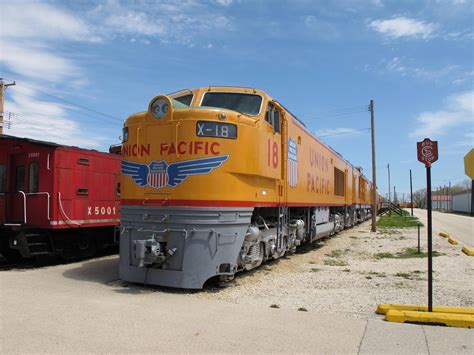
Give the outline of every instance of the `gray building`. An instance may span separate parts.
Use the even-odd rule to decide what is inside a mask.
[[[461,191],[457,193],[452,195],[452,210],[456,212],[462,212],[469,213],[471,210],[471,193],[472,193],[470,189],[466,189],[468,190]]]

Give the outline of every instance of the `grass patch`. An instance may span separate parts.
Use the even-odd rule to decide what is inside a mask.
[[[311,270],[309,271],[314,272],[318,272],[322,269],[316,268],[311,268]]]
[[[386,277],[386,274],[382,272],[369,272],[369,276],[370,275],[377,277]]]
[[[381,216],[377,223],[377,227],[378,226],[385,229],[394,228],[405,228],[416,227],[420,223],[416,217],[412,217],[408,214],[401,216],[393,212],[391,216],[387,215]]]
[[[299,307],[298,310],[299,311],[307,312],[307,309],[303,307]]]
[[[389,252],[383,252],[374,254],[374,258],[380,260],[380,259],[389,258],[398,259],[419,258],[424,258],[428,256],[428,252],[421,251],[419,255],[418,252],[417,248],[405,248],[401,252],[394,254],[393,254]],[[435,251],[434,250],[432,254],[434,258],[435,257],[440,256],[445,254],[441,253]]]
[[[315,264],[317,263],[313,261],[309,261],[309,264]]]
[[[395,258],[395,257],[392,253],[388,252],[380,252],[382,253],[378,253],[374,254],[374,258],[377,259],[391,258]]]
[[[332,250],[330,254],[325,254],[328,256],[334,258],[338,258],[342,256],[343,254],[343,250],[339,249],[335,249],[337,250]]]
[[[346,266],[348,265],[347,262],[343,261],[344,260],[330,259],[325,259],[324,262],[325,265],[332,266]]]
[[[408,272],[409,273],[404,272],[400,272],[395,274],[394,276],[399,277],[401,277],[408,280],[420,280],[420,277],[421,271],[417,270],[416,271]]]
[[[281,307],[277,304],[272,304],[271,303],[270,308],[276,308],[277,309]]]
[[[392,235],[397,234],[401,234],[401,231],[395,230],[388,227],[381,227],[377,230],[382,234]]]

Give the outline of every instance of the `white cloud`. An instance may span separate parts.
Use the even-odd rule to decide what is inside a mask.
[[[201,35],[213,32],[231,30],[233,27],[231,18],[220,13],[214,6],[194,0],[184,0],[179,4],[174,1],[167,0],[153,3],[138,0],[134,2],[115,0],[97,6],[90,14],[90,21],[94,22],[102,35],[111,38],[118,36],[130,36],[134,38],[141,36],[155,39],[166,43],[170,42],[194,46]],[[230,5],[231,1],[222,1],[221,5],[226,6]]]
[[[68,78],[79,77],[81,72],[78,66],[71,60],[58,54],[52,49],[45,45],[26,44],[20,45],[13,43],[13,41],[2,41],[2,51],[9,54],[0,56],[0,61],[8,68],[12,71],[24,77],[46,81],[55,82],[59,82]]]
[[[2,3],[1,28],[1,36],[6,38],[23,39],[39,39],[43,40],[47,39],[51,40],[58,39],[63,40],[98,41],[101,39],[90,30],[90,26],[77,16],[63,9],[60,9],[45,3],[30,1],[26,2],[20,1],[9,3]]]
[[[369,27],[378,32],[390,38],[395,38],[395,39],[403,37],[423,38],[427,38],[431,36],[434,31],[436,26],[434,24],[409,18],[403,16],[390,19],[382,20],[374,20],[369,23]]]
[[[67,118],[67,113],[66,109],[56,104],[38,100],[34,98],[35,91],[22,87],[22,92],[13,89],[9,95],[9,99],[5,104],[6,117],[10,118],[11,128],[4,133],[12,135],[31,138],[46,141],[50,141],[67,145],[72,145],[90,148],[97,148],[101,146],[103,142],[103,138],[89,134],[85,135],[80,133],[85,129],[79,123]],[[9,116],[9,112],[15,113]]]
[[[466,126],[466,130],[471,131],[474,127],[474,91],[470,91],[461,93],[448,97],[443,108],[441,110],[432,112],[423,112],[416,118],[417,126],[410,136],[420,138],[438,136],[448,133],[450,129],[455,127]]]
[[[233,0],[215,0],[216,4],[217,2],[218,4],[226,7],[231,5],[233,2]]]
[[[389,71],[398,73],[403,76],[417,77],[424,79],[435,80],[448,77],[451,80],[457,80],[455,78],[465,78],[466,73],[459,65],[448,65],[443,67],[433,68],[429,68],[421,66],[415,66],[407,57],[394,57],[389,60],[384,60],[380,63],[383,68],[384,69]]]

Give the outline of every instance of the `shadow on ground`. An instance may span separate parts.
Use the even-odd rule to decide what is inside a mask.
[[[143,294],[157,292],[172,294],[193,294],[198,292],[219,293],[223,288],[230,287],[238,287],[238,280],[247,277],[261,273],[265,273],[272,272],[280,262],[284,263],[286,259],[293,257],[298,257],[298,254],[305,254],[321,248],[328,237],[310,244],[306,244],[299,247],[295,254],[288,255],[282,258],[275,260],[269,260],[258,268],[253,270],[238,273],[233,281],[224,285],[220,284],[217,279],[210,279],[204,286],[203,290],[187,290],[135,283],[125,282],[120,280],[118,271],[119,265],[119,259],[118,255],[93,260],[89,260],[75,263],[75,267],[68,270],[63,273],[64,277],[76,280],[88,282],[94,282],[110,286],[116,293],[133,294]]]

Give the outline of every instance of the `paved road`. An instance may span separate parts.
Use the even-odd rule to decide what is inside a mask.
[[[472,247],[474,247],[474,218],[472,217],[452,214],[435,211],[432,212],[433,221],[433,232],[436,236],[441,231],[447,232],[459,241]],[[426,226],[427,224],[427,211],[420,209],[414,209],[414,215],[419,218],[422,223]]]
[[[314,312],[301,312],[294,310],[265,308],[197,298],[192,293],[134,286],[124,287],[118,279],[118,256],[109,256],[94,260],[36,269],[0,271],[0,353],[99,353],[190,352],[194,353],[223,352],[253,353],[257,352],[358,353],[468,353],[474,348],[474,330],[390,323],[373,314],[322,314]]]

